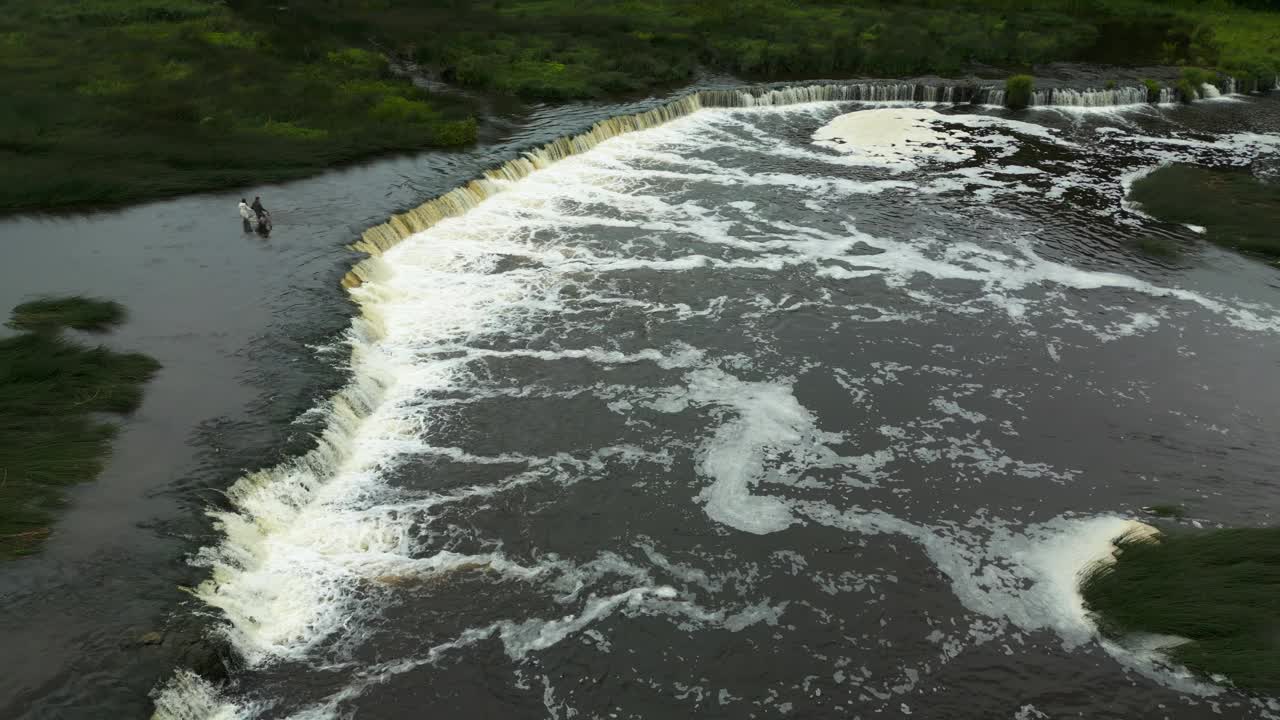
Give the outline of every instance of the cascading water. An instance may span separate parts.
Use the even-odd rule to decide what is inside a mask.
[[[308,456],[243,478],[227,493],[235,509],[215,516],[226,539],[200,554],[211,575],[195,594],[218,612],[244,666],[222,691],[183,672],[157,694],[157,718],[666,717],[719,714],[1035,717],[1078,713],[1082,697],[1088,712],[1136,717],[1155,705],[1243,718],[1252,706],[1237,697],[1200,698],[1218,691],[1133,651],[1099,643],[1074,589],[1075,574],[1134,524],[1123,516],[1158,492],[1204,497],[1177,448],[1269,447],[1255,418],[1279,403],[1265,358],[1280,350],[1280,321],[1266,277],[1228,289],[1135,260],[1126,243],[1148,220],[1121,205],[1123,185],[1156,160],[1240,163],[1280,148],[1280,139],[1256,134],[1159,138],[1116,127],[1041,126],[984,109],[916,105],[1003,102],[1003,89],[902,84],[837,84],[701,92],[558,139],[364,233],[355,247],[371,254],[343,280],[361,311],[350,332],[352,383],[324,407],[329,427]],[[964,682],[972,666],[1000,673],[997,686]],[[1096,96],[1056,92],[1045,99],[1091,108]],[[1052,693],[1035,693],[1037,676],[1055,677]]]
[[[1037,90],[1033,95],[1031,106],[1049,106],[1089,108],[1144,104],[1148,102],[1148,90],[1144,87],[1121,87],[1101,90],[1091,89],[1082,90],[1066,89]]]

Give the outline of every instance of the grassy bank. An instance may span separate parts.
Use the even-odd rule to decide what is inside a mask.
[[[297,177],[341,162],[385,151],[465,144],[475,137],[474,121],[462,101],[426,92],[391,72],[384,55],[414,59],[425,71],[457,86],[540,99],[596,98],[686,81],[701,67],[758,78],[959,74],[979,62],[1013,69],[1047,61],[1082,60],[1126,64],[1181,64],[1223,69],[1269,82],[1280,68],[1280,12],[1274,0],[1232,4],[1143,0],[1051,0],[1024,4],[1005,0],[864,0],[859,2],[739,0],[435,0],[9,0],[0,19],[0,74],[8,101],[0,105],[0,211],[122,202],[201,189],[218,189]]]
[[[1140,205],[1143,211],[1161,220],[1205,227],[1205,238],[1221,245],[1274,258],[1280,257],[1280,240],[1275,231],[1276,220],[1280,217],[1280,186],[1259,179],[1246,171],[1235,169],[1214,169],[1188,165],[1173,165],[1159,169],[1134,183],[1128,198]]]
[[[1097,567],[1085,576],[1080,587],[1087,607],[1096,617],[1103,634],[1118,639],[1140,632],[1176,636],[1190,641],[1166,650],[1170,658],[1202,674],[1224,676],[1241,689],[1269,692],[1280,690],[1280,544],[1280,528],[1222,530],[1160,535],[1154,539],[1123,538],[1118,544],[1119,551],[1115,565]]]
[[[103,347],[89,347],[61,336],[63,327],[101,333],[123,321],[125,312],[118,304],[81,298],[60,298],[26,303],[14,309],[9,326],[24,333],[0,340],[0,560],[34,552],[50,532],[52,517],[63,501],[63,491],[67,486],[94,478],[100,472],[117,427],[98,418],[100,413],[132,413],[141,403],[142,385],[158,370],[158,363],[145,355],[116,353]]]

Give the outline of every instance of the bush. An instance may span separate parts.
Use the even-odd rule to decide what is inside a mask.
[[[1030,106],[1033,98],[1034,88],[1034,78],[1029,75],[1015,75],[1007,79],[1005,85],[1005,105],[1012,109],[1021,109]]]
[[[1184,102],[1191,102],[1203,96],[1202,85],[1215,83],[1217,79],[1216,73],[1202,68],[1188,67],[1183,70],[1177,86]]]
[[[1154,104],[1159,102],[1162,88],[1159,83],[1151,79],[1141,80],[1147,91],[1147,101]]]

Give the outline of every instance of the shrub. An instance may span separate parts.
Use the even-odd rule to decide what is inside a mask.
[[[1015,75],[1007,79],[1005,85],[1005,105],[1012,109],[1020,109],[1028,107],[1032,101],[1034,89],[1034,78],[1029,75]]]
[[[1142,82],[1147,91],[1147,101],[1150,103],[1158,103],[1160,99],[1161,87],[1159,83],[1151,79],[1144,79]]]

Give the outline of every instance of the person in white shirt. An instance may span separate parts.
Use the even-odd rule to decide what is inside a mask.
[[[253,232],[253,227],[250,220],[256,215],[247,203],[243,197],[239,204],[239,213],[242,218],[244,232]]]

